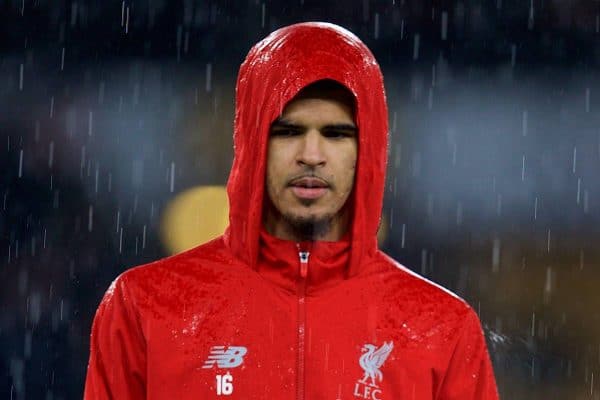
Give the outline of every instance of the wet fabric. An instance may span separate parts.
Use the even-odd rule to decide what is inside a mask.
[[[473,309],[455,295],[413,273],[377,249],[376,234],[380,219],[384,187],[387,145],[387,109],[382,77],[378,64],[368,48],[355,35],[335,25],[323,23],[301,23],[277,30],[252,48],[240,69],[236,89],[236,110],[234,128],[234,161],[227,188],[230,202],[230,224],[223,236],[180,254],[127,270],[112,283],[98,308],[92,328],[90,357],[84,399],[214,399],[224,397],[243,399],[431,399],[442,400],[497,399],[496,385],[479,320]],[[352,200],[352,228],[341,241],[296,243],[273,237],[262,229],[266,156],[269,127],[290,100],[305,86],[323,79],[332,79],[349,88],[356,100],[355,121],[359,131],[357,170]]]

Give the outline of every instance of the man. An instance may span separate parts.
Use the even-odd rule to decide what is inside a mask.
[[[124,272],[112,283],[97,311],[92,330],[90,359],[85,391],[85,399],[210,399],[225,396],[241,399],[409,399],[464,400],[497,399],[495,382],[478,317],[464,301],[404,268],[377,249],[376,236],[382,204],[387,144],[387,110],[381,73],[372,53],[354,34],[329,23],[302,23],[277,30],[252,48],[241,67],[237,81],[234,135],[235,157],[227,188],[230,201],[230,224],[224,235],[200,247]]]

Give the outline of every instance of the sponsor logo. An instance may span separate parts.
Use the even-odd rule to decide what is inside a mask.
[[[355,383],[354,396],[358,398],[374,400],[381,400],[382,391],[377,384],[383,380],[383,375],[380,370],[393,348],[393,341],[386,342],[379,348],[372,344],[367,344],[363,345],[362,350],[363,354],[359,357],[359,363],[364,372],[364,376]]]
[[[203,368],[207,369],[215,367],[215,365],[220,368],[234,368],[240,366],[244,361],[243,357],[247,352],[247,348],[242,346],[213,346],[208,357],[204,363]]]

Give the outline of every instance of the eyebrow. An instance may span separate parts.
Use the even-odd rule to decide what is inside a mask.
[[[286,118],[279,117],[272,123],[271,128],[284,128],[302,130],[304,129],[304,126],[296,124],[290,121],[285,119]],[[358,128],[353,124],[343,123],[338,124],[329,124],[322,127],[321,129],[331,129],[349,131],[356,133],[358,132]]]

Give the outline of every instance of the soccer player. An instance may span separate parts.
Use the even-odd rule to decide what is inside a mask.
[[[185,252],[125,271],[111,284],[98,309],[93,323],[85,400],[115,399],[124,400],[143,399],[194,400],[226,397],[245,399],[497,400],[496,385],[479,319],[473,309],[457,296],[409,271],[378,249],[376,240],[384,190],[388,128],[388,117],[382,75],[372,52],[354,35],[341,27],[326,23],[302,23],[278,29],[253,47],[241,66],[237,82],[234,132],[235,156],[227,187],[230,204],[229,226],[223,236]]]

